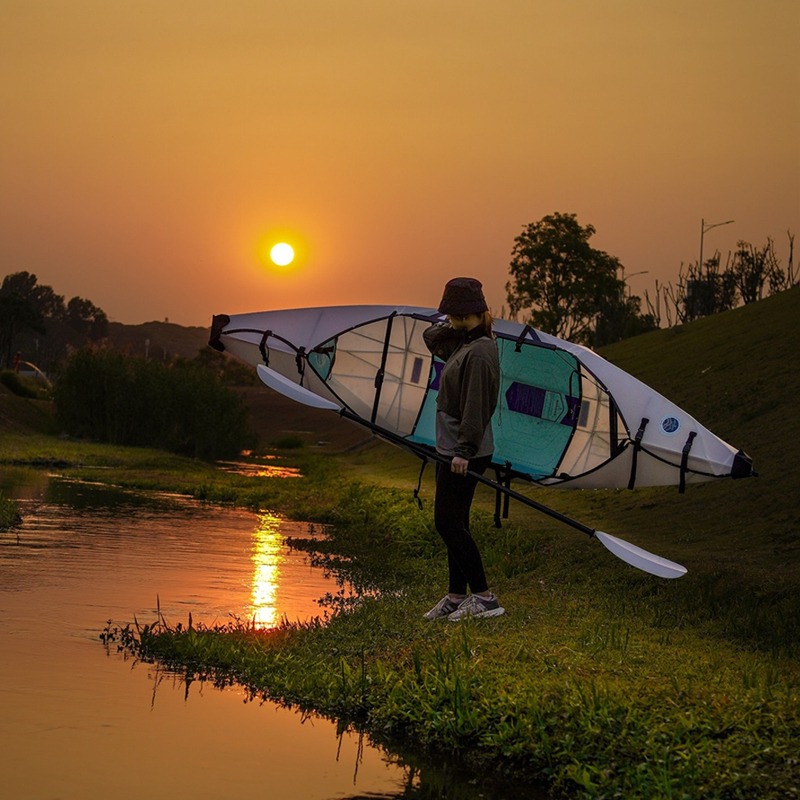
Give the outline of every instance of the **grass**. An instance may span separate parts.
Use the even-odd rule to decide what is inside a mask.
[[[725,439],[751,452],[761,478],[693,487],[681,496],[675,489],[581,492],[535,490],[537,499],[583,521],[685,564],[690,572],[678,581],[662,581],[631,569],[586,537],[516,505],[502,530],[492,527],[493,494],[479,489],[475,527],[491,580],[510,613],[493,621],[430,625],[419,616],[442,595],[444,554],[431,526],[431,475],[423,483],[424,510],[418,511],[411,495],[419,465],[402,452],[381,444],[333,459],[298,450],[281,456],[302,469],[303,480],[260,480],[222,473],[210,465],[144,450],[123,450],[32,435],[2,438],[3,459],[62,464],[61,471],[130,486],[175,490],[210,500],[278,510],[294,517],[335,524],[323,559],[355,580],[363,599],[353,607],[331,597],[331,621],[264,632],[236,624],[219,631],[151,624],[115,632],[143,658],[156,658],[219,682],[238,680],[252,692],[359,725],[378,741],[430,750],[481,775],[502,775],[547,785],[554,796],[646,798],[782,798],[800,795],[798,740],[800,733],[800,501],[797,497],[800,424],[791,409],[800,378],[794,340],[800,293],[797,289],[736,311],[615,345],[604,354],[683,406]]]
[[[18,524],[20,520],[19,509],[18,505],[13,501],[6,497],[0,491],[0,532],[8,530]]]

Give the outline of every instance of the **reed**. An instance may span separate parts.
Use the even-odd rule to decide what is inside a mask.
[[[223,384],[217,374],[193,362],[178,361],[168,364],[128,356],[109,349],[82,349],[70,355],[56,382],[54,396],[58,422],[68,434],[118,445],[155,446],[174,452],[205,459],[221,458],[236,454],[251,442],[246,427],[246,410],[238,395]]]

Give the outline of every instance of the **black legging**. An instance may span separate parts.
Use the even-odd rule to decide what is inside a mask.
[[[449,577],[449,594],[466,595],[468,586],[473,594],[487,591],[488,587],[480,552],[470,532],[469,523],[470,510],[477,484],[477,479],[452,473],[449,463],[436,462],[436,489],[434,509],[435,527],[447,546]],[[469,460],[469,470],[482,475],[491,463],[491,456]]]

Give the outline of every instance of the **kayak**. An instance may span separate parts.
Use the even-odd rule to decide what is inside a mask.
[[[518,478],[544,486],[582,489],[674,485],[683,490],[687,484],[754,475],[753,464],[747,454],[722,440],[671,401],[590,349],[547,334],[528,325],[497,319],[494,326],[501,370],[497,409],[492,420],[495,448],[493,466],[505,479]],[[442,362],[427,351],[422,331],[445,318],[434,309],[410,306],[361,305],[282,310],[214,316],[209,345],[250,365],[281,376],[285,388],[295,384],[305,397],[313,395],[338,407],[396,443],[404,443],[417,452],[433,452],[435,445],[435,409]]]

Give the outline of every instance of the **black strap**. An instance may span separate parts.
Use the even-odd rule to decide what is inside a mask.
[[[496,492],[496,497],[494,519],[495,528],[502,528],[501,518],[508,519],[509,515],[510,496],[502,489],[510,489],[511,483],[511,463],[507,461],[503,467],[495,466],[496,481],[498,485]]]
[[[494,523],[495,527],[499,529],[502,527],[501,518],[502,492],[499,488],[495,490],[496,494],[495,502]],[[498,484],[502,484],[502,478],[500,468],[496,468],[495,471],[496,479]]]
[[[515,347],[515,352],[520,352],[521,350],[522,344],[525,338],[531,330],[532,330],[530,326],[526,324],[520,334],[516,340]]]
[[[296,357],[295,357],[297,369],[302,383],[302,379],[304,376],[306,355],[305,351],[305,347],[302,346],[297,349]]]
[[[686,475],[688,464],[688,458],[692,445],[697,433],[693,431],[689,435],[683,448],[681,462],[680,472],[679,493],[684,493],[686,486]]]
[[[418,454],[422,461],[422,462],[418,478],[418,483],[416,488],[413,493],[415,499],[420,510],[423,510],[423,503],[419,495],[421,490],[421,486],[424,472],[428,463],[428,459],[426,455]]]
[[[267,345],[267,340],[272,334],[272,330],[268,330],[263,333],[261,340],[259,344],[259,349],[263,359],[265,366],[269,367],[269,349]]]
[[[638,455],[641,448],[641,443],[646,427],[649,422],[649,418],[642,418],[639,428],[633,442],[633,451],[630,478],[627,488],[631,490],[635,488],[636,477],[638,464]]]
[[[375,423],[377,415],[383,383],[391,336],[394,317],[396,316],[397,312],[393,312],[387,319],[387,324],[380,367],[376,374],[374,382],[375,394],[370,422]]]

